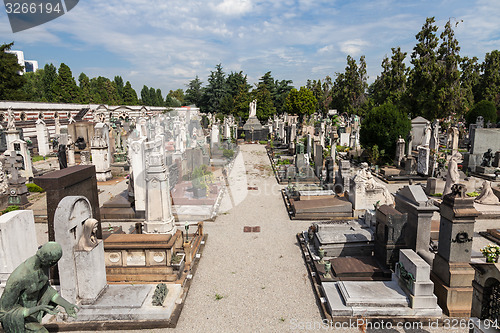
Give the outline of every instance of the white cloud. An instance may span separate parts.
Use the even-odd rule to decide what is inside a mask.
[[[369,44],[365,41],[360,39],[352,39],[354,40],[349,40],[341,43],[340,46],[341,51],[348,55],[355,56],[359,55],[361,53],[363,46],[365,46]]]
[[[252,9],[252,5],[251,0],[224,0],[215,6],[216,11],[226,15],[242,15],[251,11]]]
[[[333,49],[334,51],[334,46],[332,45],[327,45],[323,47],[318,50],[318,53],[328,53],[332,51]]]

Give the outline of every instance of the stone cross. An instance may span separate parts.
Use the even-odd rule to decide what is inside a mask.
[[[10,185],[11,184],[18,184],[20,178],[18,169],[22,167],[22,157],[17,155],[17,154],[11,150],[10,155],[6,155],[4,163],[8,170],[11,176],[9,180]]]

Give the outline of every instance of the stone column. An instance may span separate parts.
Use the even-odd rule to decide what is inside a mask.
[[[96,175],[97,181],[106,181],[112,178],[111,170],[110,157],[108,147],[103,139],[98,137],[94,137],[91,142],[92,163],[96,168]]]
[[[405,240],[405,244],[419,254],[423,252],[428,252],[431,232],[431,222],[434,212],[438,210],[438,208],[432,204],[428,203],[428,199],[421,186],[419,185],[408,185],[396,192],[395,197],[396,209],[401,212],[408,214],[408,222],[403,233]]]
[[[405,140],[400,136],[398,140],[397,141],[396,149],[396,153],[395,164],[397,168],[401,167],[401,160],[404,158],[405,154]]]
[[[431,278],[435,285],[434,292],[438,298],[438,303],[446,315],[453,317],[470,317],[473,290],[472,283],[474,276],[474,270],[470,265],[475,218],[481,214],[474,207],[474,198],[466,197],[466,187],[462,184],[455,184],[452,188],[452,192],[444,197],[440,207],[441,220],[440,225],[438,252],[435,257],[433,262]]]
[[[174,223],[175,219],[172,213],[168,170],[163,161],[163,157],[161,153],[156,151],[152,151],[147,153],[146,182],[146,196],[147,200],[146,205],[146,220],[144,224],[144,233],[168,233],[173,234],[176,230]]]
[[[74,143],[71,137],[72,136],[68,136],[68,142],[67,146],[68,150],[67,149],[68,162],[68,166],[72,166],[76,165],[75,156],[75,148]]]
[[[36,132],[38,144],[38,154],[42,156],[46,156],[50,153],[49,142],[48,134],[47,129],[45,122],[41,119],[36,120]]]
[[[452,149],[451,155],[453,155],[458,152],[459,138],[459,131],[457,127],[453,127],[452,130],[452,136],[451,151]]]
[[[144,218],[146,209],[146,184],[145,163],[144,138],[140,138],[136,140],[131,140],[129,147],[130,147],[129,152],[130,164],[132,169],[133,177],[134,194],[136,217],[139,218]]]

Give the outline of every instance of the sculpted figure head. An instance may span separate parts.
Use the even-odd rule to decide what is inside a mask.
[[[36,253],[36,255],[40,261],[42,265],[46,267],[50,267],[56,264],[62,256],[62,250],[61,245],[55,242],[48,242],[41,246]]]
[[[90,252],[98,243],[98,240],[96,236],[97,232],[98,225],[98,221],[92,218],[88,218],[84,223],[84,228],[83,233],[79,241],[78,245],[77,250]]]

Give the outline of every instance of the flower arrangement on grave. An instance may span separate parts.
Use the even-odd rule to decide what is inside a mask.
[[[206,196],[206,192],[209,188],[209,183],[210,185],[213,181],[213,175],[211,171],[209,170],[207,165],[201,165],[193,170],[191,177],[192,185],[195,190],[203,192],[204,193],[200,193],[201,196]]]
[[[483,255],[486,259],[486,262],[491,263],[497,263],[500,253],[500,246],[496,245],[490,244],[479,250]]]

